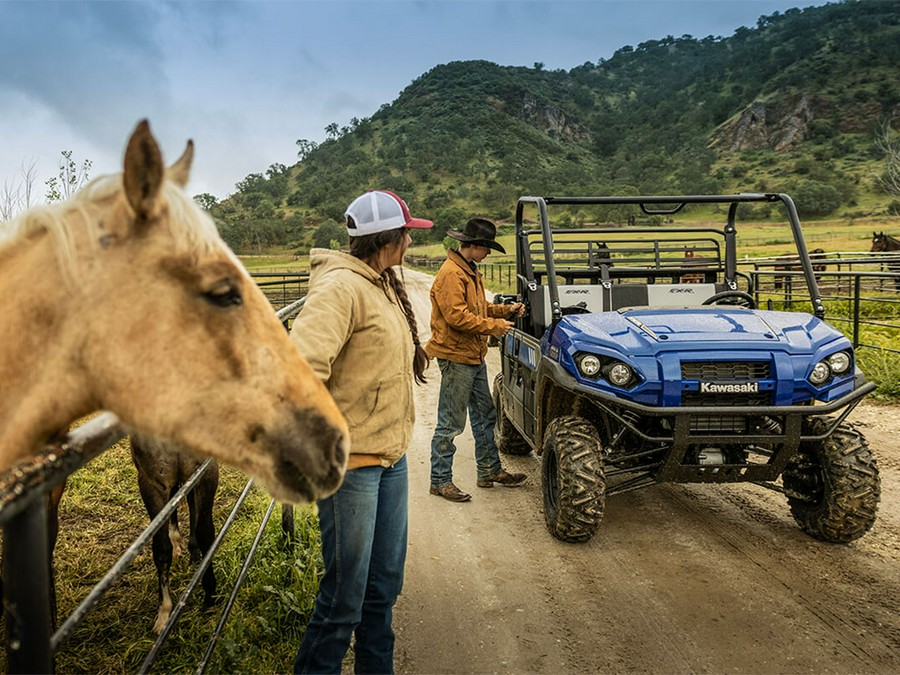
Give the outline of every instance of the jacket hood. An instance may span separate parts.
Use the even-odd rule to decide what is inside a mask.
[[[316,278],[334,270],[347,269],[375,283],[381,283],[381,277],[365,262],[345,252],[327,249],[313,248],[310,252],[310,283],[314,282]]]

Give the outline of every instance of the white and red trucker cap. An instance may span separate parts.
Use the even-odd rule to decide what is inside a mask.
[[[398,196],[392,192],[380,190],[374,190],[357,197],[347,208],[344,215],[352,219],[356,226],[355,228],[347,227],[349,236],[362,236],[395,229],[406,228],[428,229],[433,227],[433,221],[411,217],[409,210],[405,202]]]

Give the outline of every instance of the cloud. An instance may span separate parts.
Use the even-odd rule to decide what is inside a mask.
[[[198,144],[190,191],[226,197],[248,173],[263,173],[272,163],[294,164],[297,138],[324,141],[326,125],[372,116],[382,104],[391,103],[409,83],[439,64],[480,58],[504,65],[568,69],[612,55],[618,48],[669,35],[730,35],[738,25],[754,25],[758,16],[813,2],[784,0],[657,0],[527,1],[369,0],[213,2],[199,1],[38,1],[0,0],[0,133],[0,185],[33,157],[43,178],[54,173],[61,149],[72,150],[76,159],[92,159],[95,174],[120,170],[125,140],[139,119],[148,118],[168,160],[178,157],[188,136]]]

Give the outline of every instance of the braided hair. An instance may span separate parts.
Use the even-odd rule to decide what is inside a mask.
[[[419,384],[427,382],[424,373],[429,364],[429,359],[421,345],[419,339],[416,318],[403,281],[392,268],[385,268],[381,274],[383,280],[388,283],[396,295],[406,318],[411,334],[414,347],[413,364],[414,380]],[[350,237],[350,254],[359,259],[365,261],[373,260],[385,246],[398,245],[406,234],[405,229],[400,228],[367,235]],[[347,228],[355,229],[355,224],[351,217],[347,217]]]

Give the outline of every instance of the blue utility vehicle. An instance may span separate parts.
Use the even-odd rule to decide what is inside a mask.
[[[811,536],[829,542],[849,542],[863,535],[875,522],[880,493],[878,466],[862,434],[846,421],[848,414],[874,387],[858,369],[851,341],[827,322],[814,268],[807,250],[793,200],[786,194],[595,197],[521,197],[516,212],[516,295],[495,297],[496,302],[524,301],[527,311],[500,343],[502,368],[494,384],[497,444],[504,453],[541,455],[545,521],[552,535],[569,542],[587,542],[599,528],[607,496],[662,483],[751,483],[783,493],[798,525]],[[757,289],[753,272],[739,270],[738,243],[753,230],[739,232],[738,217],[743,211],[779,211],[797,251],[792,274],[807,287],[810,312],[781,311]],[[571,223],[628,221],[629,226],[587,225],[556,228],[551,222],[551,210]],[[702,213],[725,224],[695,225]]]

